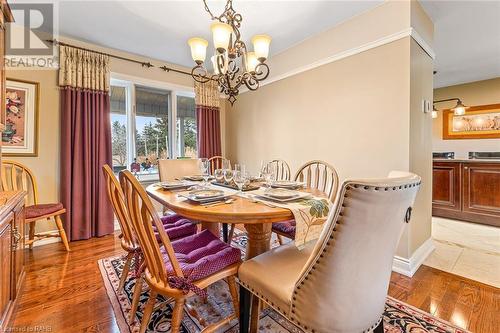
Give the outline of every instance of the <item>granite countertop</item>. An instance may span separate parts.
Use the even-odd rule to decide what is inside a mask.
[[[460,162],[475,163],[473,162],[480,163],[500,163],[500,159],[450,159],[438,158],[434,158],[433,161],[438,162]]]

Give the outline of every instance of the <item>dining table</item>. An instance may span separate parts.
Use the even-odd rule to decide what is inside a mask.
[[[209,230],[219,237],[220,233],[219,224],[223,223],[243,225],[247,233],[248,238],[246,252],[246,259],[252,258],[269,250],[271,246],[272,223],[290,220],[294,218],[292,212],[288,209],[279,207],[264,201],[251,199],[245,191],[243,195],[236,194],[232,196],[232,200],[230,204],[223,204],[212,206],[206,206],[193,203],[179,195],[179,191],[173,190],[166,190],[156,184],[147,186],[146,190],[149,196],[172,211],[185,217],[202,223],[202,228]],[[323,192],[313,189],[303,189],[303,191],[309,192],[314,195],[324,196]]]

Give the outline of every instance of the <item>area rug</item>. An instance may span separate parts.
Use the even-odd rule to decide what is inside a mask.
[[[98,263],[102,275],[105,287],[114,311],[118,326],[121,333],[137,333],[139,329],[143,308],[148,297],[149,291],[147,285],[143,287],[139,308],[137,312],[135,321],[129,325],[128,321],[135,279],[128,279],[123,290],[118,291],[119,279],[125,261],[123,256],[100,259]],[[443,333],[463,333],[467,332],[418,309],[388,296],[384,315],[385,333],[418,333],[422,332]],[[181,333],[198,333],[208,324],[215,322],[230,315],[233,311],[232,301],[225,281],[219,281],[208,288],[209,300],[205,301],[194,295],[187,300],[188,305],[185,309],[181,327]],[[266,333],[302,333],[302,331],[269,307],[261,311],[259,325],[259,332]],[[173,305],[162,296],[158,296],[157,301],[147,332],[157,332],[166,333],[170,332],[170,324]],[[246,234],[238,231],[233,239],[233,245],[241,249],[245,248],[247,240]],[[235,333],[239,332],[237,319],[233,321],[218,331],[225,333]],[[273,247],[279,244],[273,239]]]

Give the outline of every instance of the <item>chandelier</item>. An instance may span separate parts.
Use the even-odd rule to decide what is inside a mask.
[[[248,89],[253,91],[259,89],[259,82],[267,78],[269,74],[269,67],[265,62],[268,56],[271,39],[268,35],[257,35],[252,38],[253,52],[248,51],[246,44],[242,41],[240,31],[242,16],[233,9],[232,0],[228,0],[223,13],[218,16],[214,15],[207,4],[207,0],[203,0],[205,8],[214,22],[211,26],[215,51],[211,61],[215,72],[210,74],[204,65],[208,43],[205,39],[196,37],[188,40],[191,51],[191,55],[196,64],[192,69],[191,75],[196,82],[205,83],[211,80],[217,81],[221,93],[226,94],[232,106],[235,102],[241,86],[245,85]]]

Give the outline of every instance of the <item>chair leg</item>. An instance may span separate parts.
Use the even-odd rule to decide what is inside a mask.
[[[234,222],[233,224],[231,224],[229,233],[228,238],[228,242],[226,243],[231,244],[234,234],[235,226]]]
[[[68,240],[60,218],[60,216],[55,216],[54,218],[58,229],[59,231],[60,236],[65,247],[68,252],[70,251]]]
[[[228,276],[227,279],[229,289],[233,303],[233,305],[236,317],[239,317],[239,302],[238,297],[237,286],[235,276]]]
[[[142,290],[143,281],[141,276],[140,276],[136,278],[136,283],[133,292],[133,297],[131,306],[131,310],[129,316],[129,323],[131,323],[135,320],[135,316],[137,311],[140,298]]]
[[[118,290],[122,290],[127,279],[130,268],[131,263],[133,256],[134,256],[132,252],[129,252],[127,255],[125,264],[124,265],[120,279]]]
[[[222,223],[222,230],[223,236],[223,240],[226,244],[228,241],[228,224],[226,223]]]
[[[247,289],[240,285],[239,291],[240,293],[239,298],[240,296],[239,307],[239,323],[240,333],[249,333],[250,319],[251,294]]]
[[[256,295],[252,295],[251,300],[251,306],[250,327],[250,333],[257,333],[258,331],[259,326],[259,322],[261,306],[262,302],[260,300]]]
[[[384,333],[384,330],[383,319],[379,324],[373,331],[375,333]]]
[[[185,298],[183,296],[182,298],[176,299],[172,315],[171,329],[171,333],[177,333],[180,331],[180,327],[183,316],[183,310],[185,302]]]
[[[29,249],[32,250],[33,248],[33,242],[35,234],[35,227],[36,221],[34,221],[29,223],[29,242],[30,240]]]
[[[283,242],[283,237],[281,235],[277,234],[277,238],[280,245],[283,245],[284,241]]]
[[[157,292],[151,290],[151,292],[147,303],[145,307],[141,323],[140,329],[140,333],[145,333],[152,315],[153,309],[156,302],[156,300]]]

